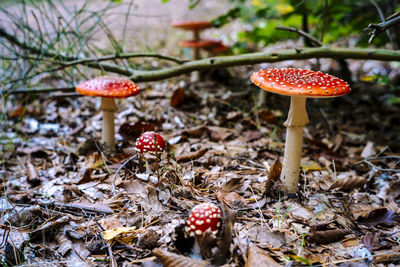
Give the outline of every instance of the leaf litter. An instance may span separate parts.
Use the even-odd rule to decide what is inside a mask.
[[[309,104],[311,124],[306,127],[299,196],[296,200],[281,194],[280,172],[283,153],[285,130],[282,125],[289,102],[279,96],[269,95],[267,107],[257,108],[248,78],[253,68],[241,67],[230,70],[233,86],[229,88],[213,80],[191,84],[185,78],[155,83],[136,98],[119,101],[119,112],[115,119],[118,130],[116,151],[110,153],[99,144],[101,117],[96,111],[96,99],[67,97],[70,108],[60,104],[60,99],[41,95],[27,106],[7,109],[8,119],[2,126],[9,137],[2,140],[1,158],[3,186],[1,227],[2,257],[9,264],[53,262],[59,265],[70,262],[103,266],[143,265],[166,266],[207,266],[211,264],[231,266],[277,266],[292,261],[299,265],[368,264],[399,265],[400,215],[399,125],[390,123],[400,119],[397,107],[384,102],[373,84],[367,84],[371,96],[362,96],[357,89],[346,99],[327,102],[316,100]],[[224,211],[223,230],[217,241],[209,237],[202,245],[207,257],[202,260],[190,258],[190,247],[194,242],[182,232],[190,208],[206,200],[221,205]],[[141,132],[156,130],[169,142],[169,149],[157,156],[135,157],[134,142]],[[366,118],[365,113],[372,113],[372,119]],[[322,108],[326,116],[320,116]]]

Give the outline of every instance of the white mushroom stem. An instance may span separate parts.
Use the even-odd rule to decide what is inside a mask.
[[[302,146],[302,142],[303,128],[309,121],[306,109],[306,97],[298,96],[292,96],[291,99],[290,108],[287,120],[284,124],[287,128],[284,157],[282,173],[280,178],[284,185],[285,189],[288,193],[292,193],[295,194],[297,190],[299,177],[301,156]]]
[[[115,129],[114,118],[114,114],[117,110],[117,106],[116,106],[114,98],[104,98],[103,96],[101,104],[101,107],[100,107],[103,112],[103,117],[102,138],[102,142],[106,144],[109,148],[114,148],[115,142]]]
[[[200,72],[198,71],[193,71],[191,75],[191,82],[198,82],[200,79]],[[200,59],[200,48],[197,47],[196,49],[196,47],[192,49],[193,51],[193,60],[197,60]],[[200,39],[200,31],[198,30],[193,30],[193,40],[195,41],[199,41]]]

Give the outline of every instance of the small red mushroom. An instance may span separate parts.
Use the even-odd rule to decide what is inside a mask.
[[[186,231],[189,236],[203,237],[205,232],[210,231],[214,234],[217,233],[221,224],[221,213],[219,207],[214,204],[210,203],[203,203],[194,207],[191,211],[188,219],[186,222]]]
[[[218,232],[220,228],[222,219],[221,212],[218,206],[212,203],[203,203],[196,206],[192,209],[186,222],[185,230],[188,235],[195,238],[195,242],[192,251],[191,257],[201,259],[201,244],[204,239],[206,233],[210,232],[215,236]]]
[[[140,91],[139,87],[133,82],[124,78],[108,76],[101,76],[81,83],[76,88],[76,92],[83,95],[101,97],[102,102],[100,107],[103,113],[102,142],[111,148],[113,148],[115,143],[115,133],[114,114],[117,110],[114,98],[125,98],[131,96],[137,95]]]
[[[165,146],[165,142],[161,135],[158,134],[152,131],[147,131],[149,132],[144,132],[136,141],[136,142],[135,146],[139,153],[154,152],[160,152],[164,150]]]
[[[149,132],[144,132],[136,141],[136,142],[135,146],[137,151],[141,154],[143,154],[149,152],[157,152],[155,153],[162,152],[165,148],[166,144],[162,136],[158,134],[153,131],[147,131]],[[157,172],[158,179],[160,179],[160,174],[158,165],[159,161],[159,157],[156,154]],[[148,166],[147,158],[146,161],[146,173],[150,173],[149,164]]]

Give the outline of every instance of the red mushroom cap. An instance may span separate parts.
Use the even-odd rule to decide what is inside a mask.
[[[76,92],[84,95],[101,97],[112,98],[123,98],[135,95],[141,92],[140,91],[139,87],[133,82],[129,80],[119,77],[105,76],[101,76],[81,83],[76,87]]]
[[[204,39],[202,40],[185,40],[179,41],[178,45],[182,47],[195,48],[211,48],[217,46],[220,41],[212,40],[208,40]]]
[[[194,207],[190,213],[189,217],[186,223],[186,232],[191,236],[203,236],[206,231],[211,231],[216,234],[221,224],[221,213],[219,208],[215,204],[209,203],[203,203]]]
[[[344,95],[350,92],[351,90],[350,86],[344,81],[334,76],[317,71],[308,70],[291,68],[284,68],[280,69],[269,69],[261,70],[252,74],[251,79],[254,84],[267,91],[283,95],[296,96],[317,97],[315,98],[326,97],[334,97]]]
[[[202,30],[208,28],[213,27],[213,25],[211,22],[207,21],[177,21],[172,23],[172,26],[178,28],[185,30]]]
[[[153,152],[157,151],[160,152],[164,150],[165,146],[165,142],[161,135],[158,134],[152,131],[147,131],[149,132],[144,132],[136,141],[136,149],[137,149],[139,153]]]

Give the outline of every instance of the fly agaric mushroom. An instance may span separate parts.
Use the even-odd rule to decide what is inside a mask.
[[[158,134],[153,131],[147,131],[149,132],[144,132],[136,141],[135,147],[140,154],[143,154],[149,152],[162,152],[165,148],[165,142],[161,135]],[[159,160],[158,155],[156,155],[157,167],[157,175],[160,180],[160,175],[158,165]],[[147,159],[145,159],[146,163],[146,173],[150,173],[150,170],[147,161]]]
[[[139,87],[133,82],[124,78],[108,76],[102,76],[80,83],[76,88],[76,92],[83,95],[101,97],[101,106],[100,108],[103,112],[102,143],[103,141],[109,147],[113,148],[115,143],[115,133],[114,114],[117,110],[117,107],[115,103],[115,98],[125,98],[131,96],[137,95],[140,91]]]
[[[165,142],[161,135],[158,134],[152,131],[147,131],[149,132],[144,132],[136,141],[136,142],[135,146],[139,153],[154,152],[160,152],[164,150],[165,146]]]
[[[205,29],[209,28],[214,26],[208,21],[178,21],[172,23],[172,26],[183,30],[192,31],[193,33],[193,40],[189,41],[183,41],[179,43],[179,45],[185,47],[189,47],[193,49],[193,59],[195,60],[200,59],[200,49],[205,47],[203,46],[206,45],[210,45],[203,42],[202,41],[200,37],[200,32]],[[192,71],[191,81],[196,82],[200,79],[200,74],[198,71],[194,71],[193,73]]]
[[[214,204],[210,203],[204,203],[197,205],[192,209],[186,222],[186,226],[185,230],[188,235],[195,238],[195,243],[192,251],[194,257],[199,258],[200,252],[200,243],[202,242],[203,238],[207,232],[211,232],[214,236],[217,234],[221,225],[222,218],[221,213],[219,207]]]
[[[208,21],[177,21],[179,22],[173,22],[171,26],[185,30],[188,30],[193,32],[193,41],[199,41],[200,39],[200,33],[203,29],[209,28],[214,26]],[[196,60],[200,58],[200,49],[197,47],[193,47],[193,60],[194,58]]]
[[[306,109],[306,98],[324,98],[341,96],[350,92],[351,88],[346,82],[334,76],[317,71],[289,68],[282,69],[269,69],[261,70],[252,74],[251,79],[254,84],[267,91],[278,94],[291,96],[290,107],[287,120],[284,124],[287,128],[283,166],[281,177],[285,190],[289,193],[295,194],[297,190],[300,168],[303,128],[309,121]]]

